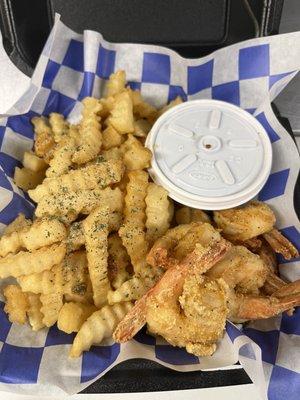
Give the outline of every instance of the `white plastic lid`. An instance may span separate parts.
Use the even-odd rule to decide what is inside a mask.
[[[272,162],[272,147],[268,136],[264,128],[252,115],[238,107],[221,101],[203,99],[186,102],[174,107],[162,115],[155,123],[146,140],[146,145],[153,153],[152,164],[149,172],[154,181],[167,189],[171,198],[185,205],[206,210],[226,209],[240,205],[255,197],[265,183],[270,173]]]

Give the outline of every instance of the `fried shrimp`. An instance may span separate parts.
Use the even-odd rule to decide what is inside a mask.
[[[175,264],[167,270],[159,282],[142,297],[116,328],[113,337],[118,342],[124,342],[131,339],[142,327],[146,322],[151,332],[163,336],[173,345],[184,347],[189,351],[201,355],[208,355],[213,353],[215,349],[215,343],[222,335],[224,330],[227,312],[226,299],[226,284],[221,280],[212,281],[208,278],[198,277],[222,259],[230,247],[230,243],[221,239],[212,243],[205,248],[199,242],[193,251],[180,263]],[[190,288],[193,288],[192,294],[188,293]]]
[[[256,295],[246,295],[232,291],[228,301],[229,312],[227,318],[233,322],[239,322],[249,320],[266,319],[277,315],[282,312],[287,311],[300,304],[300,280],[285,285],[279,290],[274,292],[271,296]]]
[[[267,204],[256,201],[252,201],[244,206],[237,208],[218,211],[214,211],[214,219],[217,225],[222,231],[222,235],[227,239],[236,244],[243,244],[245,241],[245,245],[254,251],[260,247],[258,236],[263,235],[264,239],[269,243],[276,253],[282,254],[284,258],[288,260],[299,256],[299,252],[290,241],[283,236],[278,230],[274,229],[274,227],[276,220],[275,215]]]
[[[243,242],[263,234],[267,232],[271,231],[276,221],[273,211],[264,203],[253,201],[244,206],[237,208],[218,211],[214,211],[214,219],[219,229],[222,229],[222,235],[232,242]]]
[[[269,318],[300,304],[300,281],[293,282],[288,284],[276,275],[270,268],[259,256],[252,253],[243,246],[232,246],[223,259],[216,263],[206,272],[206,276],[213,280],[221,280],[228,285],[227,298],[228,313],[227,318],[233,322],[242,322],[246,320]]]
[[[183,287],[178,287],[182,292],[181,297],[173,296],[171,302],[167,291],[162,291],[147,301],[147,316],[146,316],[149,332],[163,336],[168,342],[174,346],[185,347],[187,351],[199,356],[207,356],[212,354],[216,349],[216,343],[223,335],[226,321],[227,311],[227,286],[222,279],[216,280],[211,280],[207,277],[191,274],[186,277]]]
[[[264,284],[268,275],[269,270],[259,256],[252,253],[243,246],[232,246],[232,247],[222,260],[213,266],[206,274],[212,279],[222,278],[230,287],[237,290],[242,293],[254,293],[258,294],[259,290]]]
[[[219,240],[221,237],[218,231],[213,228],[213,226],[208,223],[198,222],[193,223],[180,225],[167,231],[167,233],[155,242],[147,257],[147,260],[149,264],[156,267],[160,266],[166,269],[184,259],[187,254],[193,251],[197,242],[203,246],[207,246],[211,242],[215,240]]]

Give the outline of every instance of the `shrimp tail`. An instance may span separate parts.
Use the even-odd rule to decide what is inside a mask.
[[[214,242],[210,245],[203,252],[203,247],[196,245],[195,250],[191,254],[187,256],[184,262],[188,264],[192,267],[192,273],[204,274],[211,268],[219,261],[223,259],[225,255],[229,250],[232,246],[230,242],[222,238],[219,240]]]
[[[257,296],[242,296],[244,295],[237,296],[238,308],[234,314],[234,318],[239,318],[249,320],[270,318],[282,312],[287,311],[296,306],[300,305],[300,280],[287,284],[275,292],[274,292],[272,296],[267,297]]]
[[[267,277],[263,287],[264,293],[268,294],[266,295],[271,295],[275,293],[278,290],[287,285],[288,284],[284,281],[274,273],[272,272],[270,272]]]
[[[136,302],[134,306],[130,311],[117,326],[113,334],[113,339],[119,343],[123,343],[129,340],[135,336],[135,334],[139,332],[146,323],[146,302],[149,295],[150,295],[151,289],[146,293]]]
[[[289,260],[293,258],[299,257],[299,253],[298,251],[292,243],[286,238],[276,229],[273,229],[269,232],[264,234],[263,236],[273,249],[276,253],[280,253],[287,260]]]

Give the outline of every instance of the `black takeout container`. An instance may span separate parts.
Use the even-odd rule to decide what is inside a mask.
[[[116,42],[152,43],[169,47],[177,51],[184,57],[201,57],[221,47],[258,36],[277,34],[284,0],[271,0],[267,2],[259,0],[107,0],[0,0],[0,25],[5,50],[15,65],[30,77],[53,24],[55,12],[60,12],[63,22],[78,33],[85,29],[91,29],[101,32],[106,40]],[[244,370],[238,367],[215,371],[176,372],[149,360],[135,359],[125,361],[113,368],[101,378],[85,389],[82,393],[116,393],[191,389],[246,384],[252,382]],[[298,179],[295,195],[296,210],[300,213],[300,183]],[[288,121],[278,115],[282,124],[292,134]]]

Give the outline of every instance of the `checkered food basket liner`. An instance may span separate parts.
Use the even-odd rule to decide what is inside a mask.
[[[258,197],[272,206],[276,213],[278,228],[300,249],[300,226],[293,205],[293,192],[299,169],[299,155],[293,140],[279,123],[271,110],[270,103],[295,75],[300,67],[300,32],[251,40],[218,51],[204,58],[187,60],[172,51],[159,46],[107,43],[99,33],[87,31],[80,35],[70,30],[57,18],[34,73],[28,90],[0,121],[0,222],[2,229],[22,211],[29,217],[33,214],[33,206],[25,195],[14,185],[12,178],[15,166],[19,165],[24,151],[32,148],[33,130],[30,121],[34,115],[47,115],[54,111],[62,113],[73,122],[78,120],[80,113],[80,101],[86,96],[101,96],[104,83],[111,73],[119,69],[125,69],[130,86],[134,89],[140,89],[145,99],[156,106],[161,106],[179,95],[185,100],[208,98],[223,100],[240,106],[253,114],[264,126],[272,143],[274,159],[271,175]],[[3,311],[4,304],[0,300],[0,390],[39,395],[45,394],[49,395],[79,392],[115,365],[127,359],[140,357],[150,359],[177,370],[184,371],[218,368],[240,362],[259,389],[263,398],[296,400],[300,392],[300,308],[290,317],[284,315],[264,321],[253,323],[242,330],[228,322],[225,336],[213,357],[199,358],[159,340],[141,333],[131,342],[121,345],[108,341],[94,347],[80,358],[70,361],[67,356],[74,336],[57,331],[56,326],[33,333],[28,326],[11,325]],[[300,259],[289,262],[282,260],[281,273],[290,280],[300,279]]]

